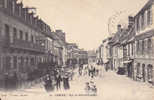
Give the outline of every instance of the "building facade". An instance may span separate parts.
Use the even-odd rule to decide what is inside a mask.
[[[39,62],[41,62],[45,61],[44,55],[45,53],[45,40],[47,29],[44,27],[48,26],[41,20],[37,18],[39,17],[34,17],[33,14],[28,12],[28,8],[23,8],[23,4],[21,3],[17,3],[16,0],[1,0],[0,5],[1,5],[0,12],[0,27],[1,47],[0,60],[1,68],[0,72],[2,73],[1,76],[1,80],[3,80],[5,76],[6,78],[15,77],[19,84],[23,82],[24,81],[28,80],[29,76],[29,73],[36,69]],[[4,85],[8,84],[10,83],[4,83],[4,81],[2,81]]]
[[[147,82],[152,83],[154,82],[154,26],[154,2],[153,0],[149,0],[143,8],[136,14],[135,19],[135,34],[136,32],[135,41],[135,74],[135,79],[139,81]]]

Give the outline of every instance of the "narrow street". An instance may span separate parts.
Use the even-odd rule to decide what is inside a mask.
[[[98,90],[96,95],[91,95],[87,96],[85,90],[84,91],[85,85],[85,83],[89,81],[91,79],[87,76],[79,76],[78,72],[77,74],[77,69],[73,72],[75,72],[75,74],[72,81],[70,81],[70,90],[65,91],[63,88],[60,90],[48,93],[47,94],[42,84],[41,83],[35,86],[30,89],[22,90],[20,90],[15,93],[8,93],[7,97],[2,97],[3,99],[1,100],[8,100],[12,97],[17,99],[16,100],[34,100],[35,97],[36,98],[38,100],[50,100],[53,98],[57,98],[57,100],[64,100],[64,96],[65,98],[65,100],[68,100],[73,98],[73,100],[79,100],[79,98],[87,98],[92,100],[94,98],[100,98],[103,100],[153,100],[154,96],[152,96],[154,92],[154,88],[149,85],[142,83],[136,82],[129,78],[125,76],[119,75],[112,71],[108,71],[108,72],[103,71],[103,77],[96,77],[92,80],[95,82],[97,89]],[[21,96],[16,96],[17,94]],[[34,97],[33,99],[30,98],[33,97]],[[24,96],[24,99],[23,98]]]

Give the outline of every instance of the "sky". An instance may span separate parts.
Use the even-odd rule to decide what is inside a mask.
[[[73,43],[77,43],[79,47],[84,49],[86,50],[90,50],[97,49],[102,42],[102,40],[110,36],[109,33],[114,33],[116,30],[117,24],[121,24],[124,26],[128,25],[127,24],[127,19],[129,15],[134,16],[144,5],[148,0],[22,0],[24,5],[25,6],[32,7],[36,7],[37,9],[37,15],[42,19],[49,25],[50,25],[52,30],[58,29],[62,29],[66,34],[66,38],[67,42]]]

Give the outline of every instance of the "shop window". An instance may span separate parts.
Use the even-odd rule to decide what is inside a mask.
[[[153,66],[152,65],[148,65],[147,71],[148,77],[148,81],[152,81],[153,77]]]
[[[137,76],[141,75],[140,74],[140,63],[138,63],[137,66]]]

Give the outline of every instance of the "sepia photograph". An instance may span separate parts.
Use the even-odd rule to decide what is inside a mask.
[[[0,0],[0,100],[154,100],[154,0]]]

